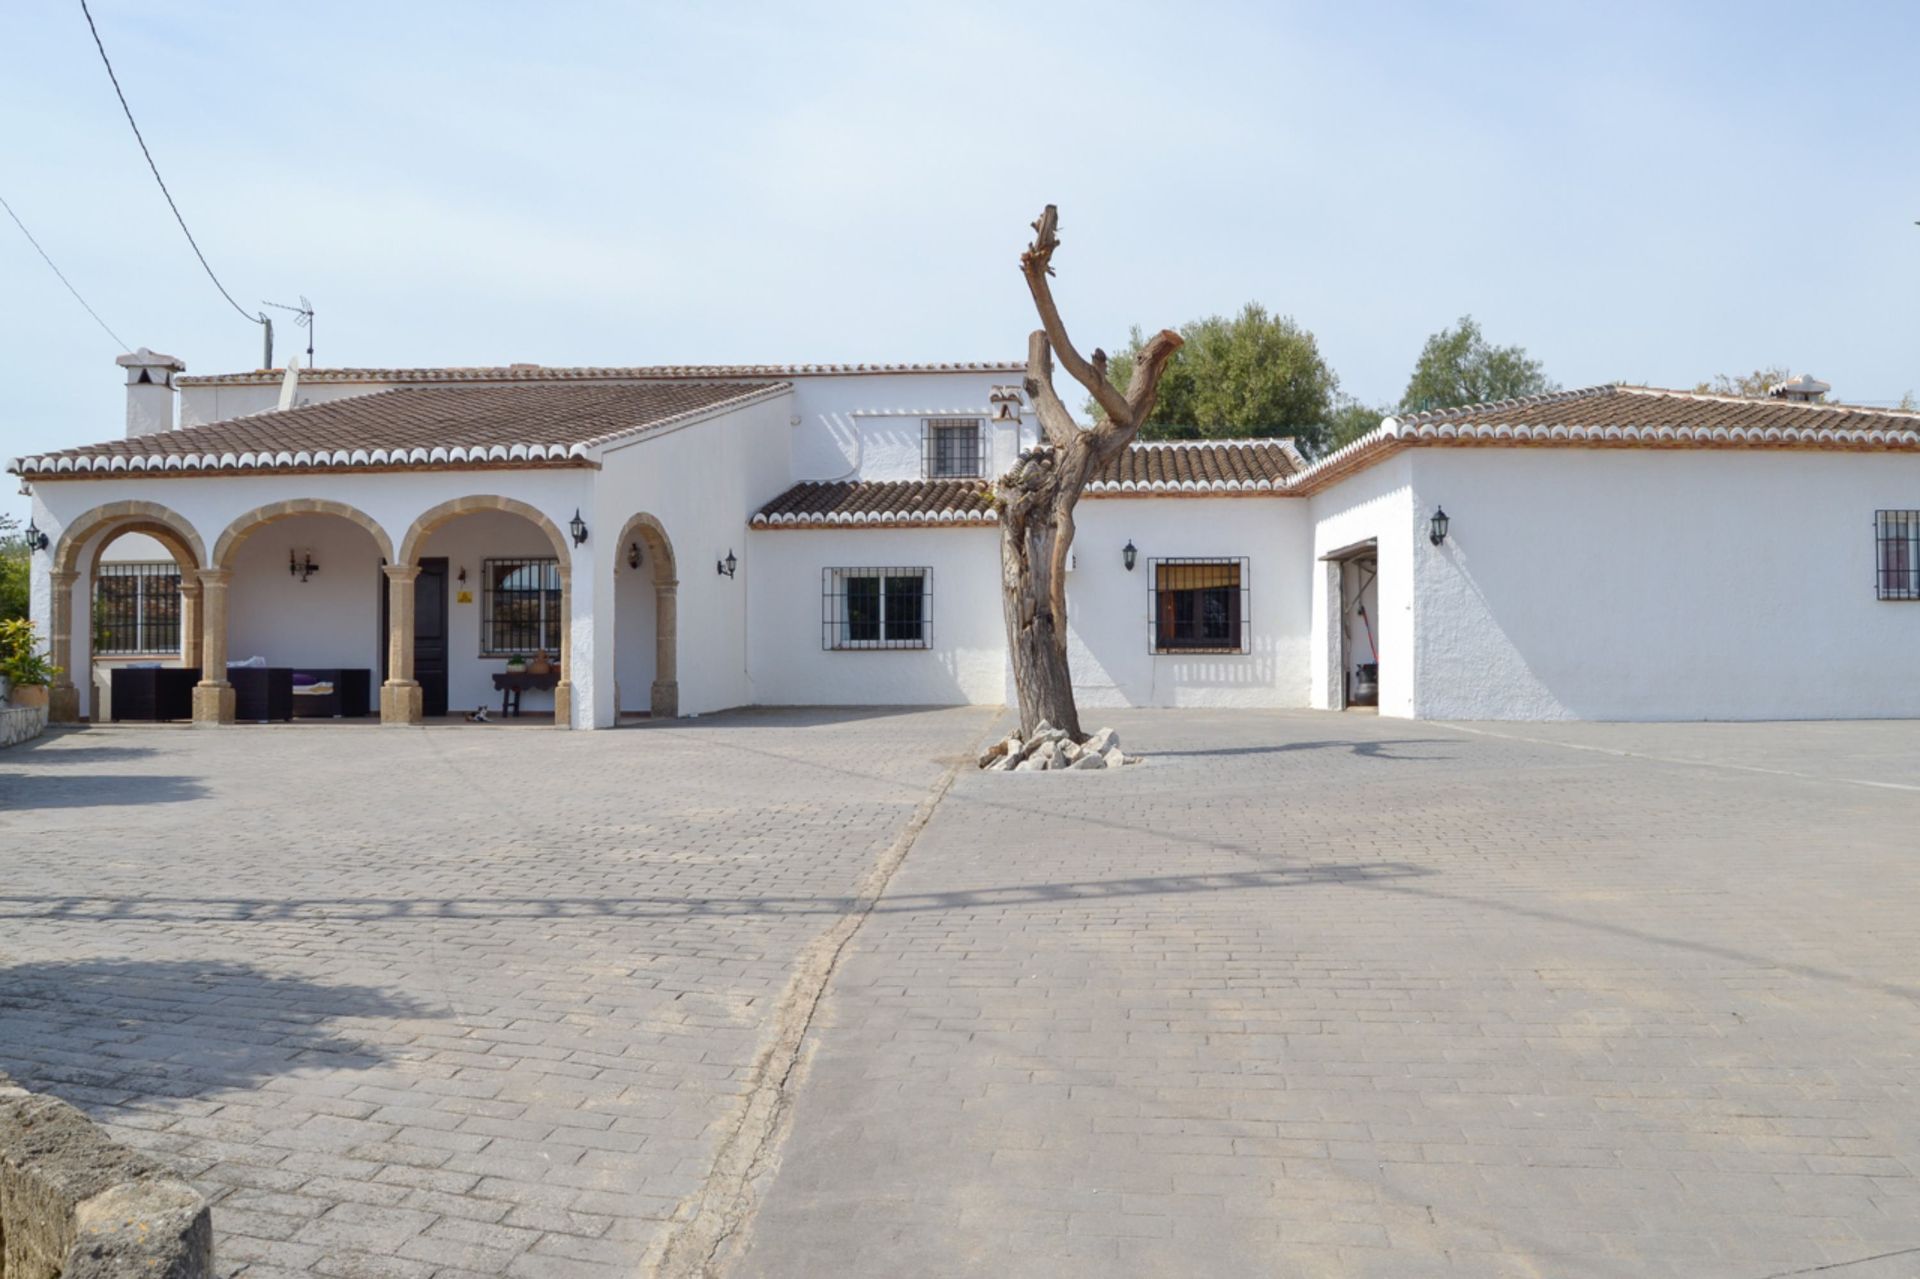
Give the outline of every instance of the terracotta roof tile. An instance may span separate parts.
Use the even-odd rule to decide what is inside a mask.
[[[341,470],[419,466],[560,466],[583,464],[588,449],[611,439],[755,401],[788,389],[783,382],[684,382],[632,384],[428,387],[372,393],[17,459],[11,469],[24,476],[134,472],[182,474],[227,470]]]
[[[1533,397],[1485,403],[1406,416],[1400,420],[1403,428],[1472,425],[1478,427],[1567,427],[1655,429],[1828,430],[1920,430],[1920,413],[1837,404],[1812,404],[1776,399],[1760,399],[1624,385],[1605,385]]]
[[[972,480],[840,481],[803,482],[788,489],[754,515],[750,523],[757,528],[991,525],[997,521],[986,481]]]
[[[521,383],[709,379],[788,379],[796,377],[934,373],[1024,374],[1025,364],[1017,361],[984,361],[976,362],[609,366],[544,366],[536,364],[512,364],[504,366],[387,368],[319,368],[300,371],[299,382],[325,384],[374,382],[413,384],[462,383]],[[178,386],[278,385],[285,372],[278,368],[175,378]]]
[[[1155,491],[1229,491],[1268,490],[1281,487],[1286,479],[1307,465],[1290,439],[1135,442],[1089,483],[1088,493]]]

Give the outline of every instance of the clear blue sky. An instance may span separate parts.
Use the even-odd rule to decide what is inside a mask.
[[[1920,181],[1913,68],[1920,11],[1900,4],[957,4],[779,5],[95,2],[94,13],[150,145],[213,265],[242,303],[315,299],[321,364],[625,363],[957,359],[1017,356],[1033,321],[1014,261],[1043,202],[1062,206],[1059,296],[1084,347],[1257,300],[1313,329],[1347,391],[1374,404],[1396,399],[1425,336],[1470,311],[1495,341],[1524,343],[1567,386],[1622,379],[1677,386],[1771,362],[1817,373],[1850,400],[1891,400],[1920,385]],[[260,342],[202,275],[138,155],[74,0],[33,0],[0,13],[0,190],[101,315],[128,341],[180,355],[196,373],[254,367]],[[0,457],[117,436],[123,411],[115,348],[7,223],[0,221]],[[0,511],[26,509],[7,483]],[[303,340],[283,324],[282,353]]]

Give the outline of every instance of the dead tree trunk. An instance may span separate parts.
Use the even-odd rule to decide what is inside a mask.
[[[1087,482],[1127,447],[1153,409],[1160,375],[1183,341],[1177,333],[1163,329],[1144,345],[1135,362],[1129,386],[1124,393],[1108,382],[1106,354],[1096,348],[1090,361],[1080,356],[1069,338],[1050,292],[1051,258],[1057,244],[1057,209],[1050,204],[1034,226],[1037,235],[1020,260],[1043,327],[1030,335],[1025,390],[1039,420],[1044,442],[1021,454],[1018,463],[994,485],[1000,523],[1004,610],[1023,735],[1030,735],[1043,720],[1083,741],[1068,662],[1065,570],[1074,534],[1074,509]],[[1080,427],[1052,387],[1054,357],[1093,397],[1100,414],[1092,426]]]

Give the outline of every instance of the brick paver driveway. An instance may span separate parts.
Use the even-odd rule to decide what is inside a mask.
[[[1834,1279],[1920,1274],[1920,724],[1452,727],[1321,715],[1183,713],[1112,717],[1151,763],[1122,775],[973,775],[950,791],[833,980],[780,1171],[762,1197],[736,1276],[1771,1276],[1833,1266]]]
[[[1139,712],[1111,717],[1150,763],[1115,775],[961,776],[915,836],[949,758],[987,725],[984,711],[892,715],[746,714],[614,734],[338,729],[83,732],[0,756],[0,1068],[82,1104],[209,1187],[227,1272],[347,1275],[636,1274],[716,1221],[715,1268],[731,1276],[1200,1275],[1774,1276],[1829,1267],[1837,1279],[1920,1274],[1920,725],[1447,726],[1301,713]],[[876,902],[855,889],[912,838],[906,859]],[[789,1032],[800,1061],[789,1073],[774,1050]],[[793,992],[826,990],[792,1023]]]
[[[993,717],[987,710],[913,714],[740,714],[629,731],[572,734],[514,728],[398,730],[320,725],[221,730],[109,729],[60,734],[0,754],[0,1070],[83,1106],[128,1140],[169,1158],[211,1193],[224,1274],[632,1276],[674,1209],[701,1184],[797,955],[844,910],[848,896],[946,769]]]

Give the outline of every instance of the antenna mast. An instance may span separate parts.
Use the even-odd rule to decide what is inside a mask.
[[[313,336],[315,311],[310,301],[304,294],[299,299],[299,305],[295,306],[263,300],[264,305],[296,314],[295,324],[308,331],[308,344],[306,350],[309,368],[314,367],[314,345]],[[271,330],[269,321],[269,342]],[[269,367],[272,361],[269,354]]]

